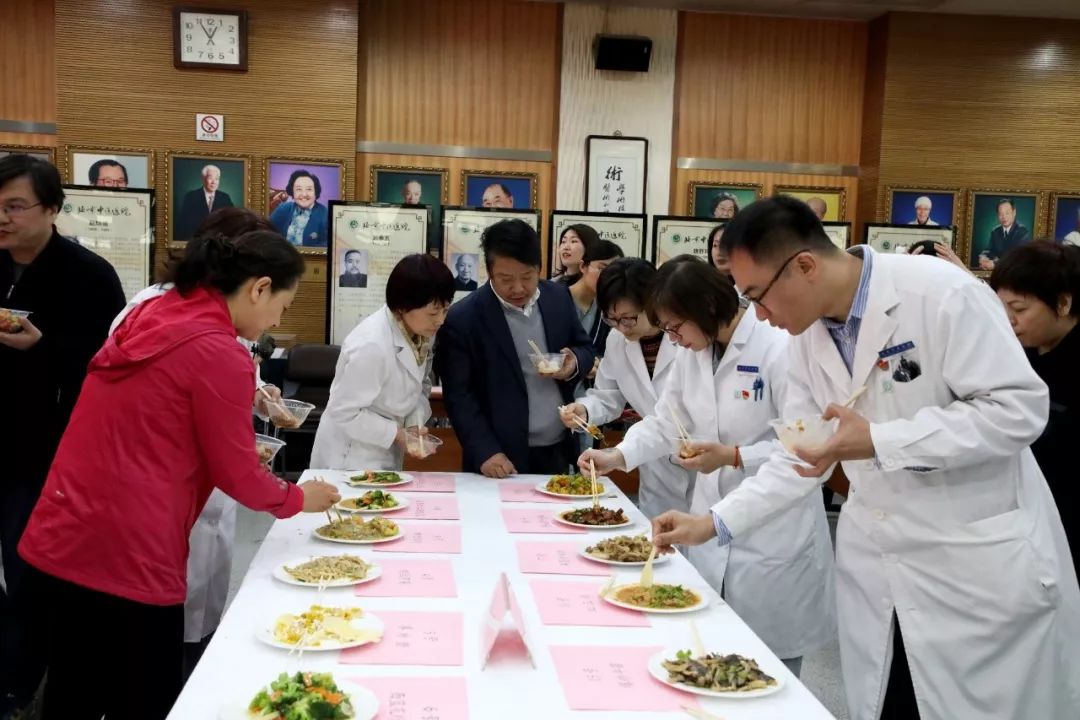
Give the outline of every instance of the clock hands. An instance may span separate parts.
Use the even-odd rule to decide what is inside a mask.
[[[212,31],[200,22],[199,26],[200,26],[204,33],[207,37],[208,41],[207,45],[215,45],[213,37],[220,28],[220,26],[214,27]]]

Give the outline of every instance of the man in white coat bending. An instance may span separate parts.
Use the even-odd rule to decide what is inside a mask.
[[[796,199],[778,197],[752,204],[727,225],[723,240],[736,283],[763,318],[793,334],[785,419],[836,418],[835,436],[817,448],[797,448],[798,457],[779,451],[750,478],[716,504],[708,517],[669,512],[654,520],[654,539],[663,549],[677,543],[730,542],[812,492],[840,461],[852,486],[837,529],[836,579],[843,673],[851,720],[1080,719],[1080,591],[1057,508],[1028,446],[1040,435],[1048,415],[1048,393],[1013,337],[1004,310],[976,279],[947,263],[922,263],[910,256],[874,254],[868,247],[836,250],[810,209]],[[866,392],[847,410],[840,405],[863,386]]]

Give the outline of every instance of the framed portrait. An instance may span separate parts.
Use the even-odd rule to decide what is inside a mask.
[[[613,242],[620,247],[626,257],[645,258],[646,230],[646,215],[627,215],[564,211],[555,210],[550,215],[547,261],[548,276],[552,277],[562,274],[563,268],[559,251],[560,242],[564,234],[569,231],[576,225],[586,225],[593,229],[601,239]]]
[[[918,188],[887,186],[885,190],[886,200],[886,210],[885,215],[887,223],[895,225],[946,226],[958,225],[958,214],[961,190],[953,188],[929,187]]]
[[[908,253],[911,247],[917,243],[927,241],[944,244],[955,250],[955,226],[938,226],[884,223],[867,223],[864,229],[864,244],[868,245],[877,252],[902,254]]]
[[[1057,242],[1080,246],[1080,194],[1068,193],[1053,193],[1050,198],[1049,206],[1051,214],[1049,220],[1051,237]]]
[[[304,254],[322,254],[326,252],[329,230],[328,202],[342,200],[346,183],[346,164],[342,161],[307,159],[268,159],[263,160],[264,194],[267,216],[274,227]]]
[[[845,220],[846,214],[846,189],[841,187],[813,186],[785,186],[779,185],[774,188],[774,193],[778,195],[786,195],[805,201],[822,221],[836,222]]]
[[[845,249],[850,246],[851,234],[851,223],[847,222],[830,222],[826,221],[821,223],[825,232],[836,246],[841,249]]]
[[[731,220],[742,208],[761,198],[763,188],[762,184],[742,183],[730,183],[718,184],[694,181],[689,183],[689,206],[692,216],[715,219],[719,221]]]
[[[120,148],[78,147],[65,145],[66,174],[69,184],[121,189],[145,189],[154,187],[155,175],[155,154],[153,150]]]
[[[652,232],[652,261],[657,268],[678,255],[689,254],[699,257],[707,262],[710,261],[708,240],[713,231],[720,223],[715,220],[686,216],[654,216]]]
[[[482,261],[481,239],[484,231],[493,224],[506,219],[520,219],[539,232],[540,226],[540,215],[538,211],[448,206],[443,208],[443,235],[442,258],[454,275],[456,287],[455,302],[487,281],[486,265]]]
[[[228,207],[244,207],[248,205],[248,189],[250,185],[250,160],[249,156],[230,154],[195,154],[168,152],[166,156],[167,167],[166,200],[166,224],[169,243],[185,242],[193,237],[197,228],[211,212]]]
[[[399,261],[408,255],[426,252],[430,208],[416,205],[358,202],[329,201],[330,235],[326,260],[327,294],[326,319],[326,343],[341,345],[350,331],[365,318],[380,309],[385,303],[386,284],[390,274]]]
[[[153,190],[79,185],[64,185],[65,201],[55,221],[58,232],[66,237],[72,238],[108,261],[116,271],[128,301],[151,284],[151,270],[154,240],[155,207]]]
[[[1040,235],[1043,229],[1040,219],[1042,209],[1041,194],[1036,190],[973,189],[968,194],[965,242],[965,251],[961,254],[971,269],[987,272],[992,271],[997,260],[1012,247],[1031,241]]]
[[[425,205],[431,208],[431,222],[429,226],[428,251],[438,252],[441,247],[441,207],[449,203],[449,193],[448,170],[439,168],[404,166],[373,165],[370,169],[369,196],[372,202],[398,204],[416,204]]]
[[[532,209],[538,207],[538,173],[474,170],[462,170],[462,197],[467,207],[498,209]]]
[[[30,146],[8,145],[0,145],[0,158],[12,154],[27,154],[38,159],[47,161],[55,165],[55,148],[46,146]]]
[[[592,212],[631,214],[645,213],[647,188],[648,157],[648,140],[643,137],[628,137],[617,134],[612,136],[590,135],[586,138],[586,180],[585,184],[586,210]]]

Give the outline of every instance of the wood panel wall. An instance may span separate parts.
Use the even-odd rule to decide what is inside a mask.
[[[422,4],[395,0],[367,0],[362,3],[361,72],[358,93],[360,100],[356,137],[372,141],[544,150],[554,148],[559,80],[560,4],[501,0],[426,0]]]
[[[245,73],[174,69],[172,51],[172,0],[133,0],[119,4],[110,0],[56,0],[56,54],[59,139],[61,144],[155,148],[158,152],[156,183],[158,190],[157,236],[159,265],[164,258],[165,221],[166,151],[245,154],[252,156],[248,206],[263,212],[262,157],[337,158],[348,166],[347,196],[352,198],[356,132],[357,2],[324,0],[299,13],[293,0],[201,0],[199,6],[249,10],[249,70]],[[296,334],[298,340],[323,341],[325,289],[322,282],[304,282],[279,332]],[[225,143],[195,142],[194,117],[196,111],[225,114]],[[110,37],[108,51],[90,52],[106,37]]]
[[[49,123],[56,123],[56,70],[55,61],[53,4],[52,0],[3,0],[0,4],[0,104],[0,119]],[[0,132],[0,144],[15,144],[41,146],[56,145],[56,135]]]
[[[1080,21],[908,14],[890,16],[884,94],[876,216],[884,214],[884,186],[920,184],[971,187],[1070,189],[1080,193],[1080,66]]]

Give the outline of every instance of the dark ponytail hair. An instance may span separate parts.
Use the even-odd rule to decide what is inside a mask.
[[[229,296],[250,278],[270,277],[273,292],[290,288],[297,283],[304,270],[304,261],[297,249],[275,230],[256,229],[231,237],[218,233],[200,235],[188,242],[184,256],[171,267],[169,281],[173,282],[183,296],[200,286],[214,288]]]

